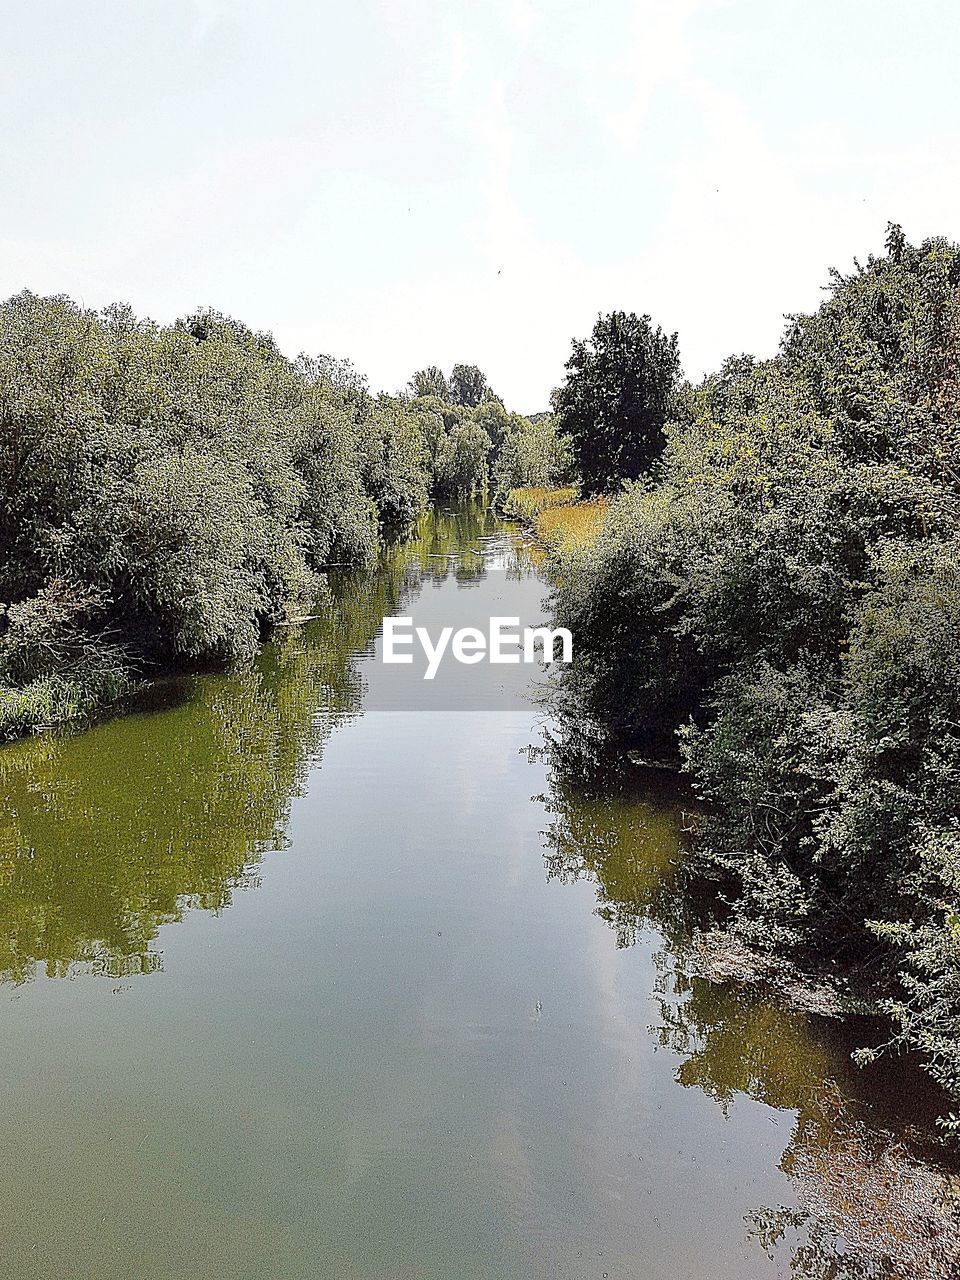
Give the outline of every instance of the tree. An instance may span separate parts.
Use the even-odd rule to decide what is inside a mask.
[[[555,416],[549,413],[537,415],[536,420],[513,415],[509,415],[509,427],[502,437],[494,469],[495,491],[504,498],[512,489],[522,487],[538,487],[551,488],[562,484],[568,479],[571,468],[571,452],[569,438],[558,433]]]
[[[576,464],[586,492],[599,492],[616,487],[621,480],[638,478],[661,452],[664,444],[663,427],[673,412],[679,387],[680,369],[676,334],[669,336],[653,326],[649,316],[615,312],[597,319],[590,340],[574,340],[572,355],[566,364],[567,376],[564,384],[554,395],[560,430],[572,437]]]
[[[434,396],[441,400],[447,400],[449,393],[448,382],[442,370],[437,366],[430,366],[414,373],[409,383],[410,392],[416,398],[427,396]]]
[[[453,367],[449,381],[449,398],[453,403],[467,407],[476,407],[484,401],[495,397],[484,374],[477,366],[457,363]]]
[[[502,401],[493,391],[484,374],[477,366],[458,363],[453,366],[449,380],[438,366],[429,366],[414,373],[408,385],[410,393],[414,398],[434,397],[448,404],[464,408],[474,408],[489,401],[502,405]]]

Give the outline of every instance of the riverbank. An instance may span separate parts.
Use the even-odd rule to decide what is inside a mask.
[[[859,1071],[848,1056],[867,1031],[860,1022],[791,1011],[767,989],[703,977],[696,942],[703,907],[690,891],[685,805],[665,782],[607,760],[589,775],[557,741],[558,726],[534,687],[503,689],[504,668],[454,665],[429,711],[401,668],[381,664],[376,633],[384,615],[408,613],[420,623],[514,614],[532,626],[545,618],[545,585],[516,526],[470,505],[423,516],[410,539],[384,551],[373,566],[331,574],[329,605],[234,668],[157,686],[154,700],[78,734],[37,734],[0,750],[0,1077],[4,1082],[0,1219],[10,1280],[46,1273],[185,1280],[194,1276],[375,1278],[384,1275],[544,1280],[596,1271],[716,1280],[774,1280],[794,1266],[866,1280],[878,1274],[941,1280],[958,1254],[953,1165],[931,1137],[942,1097],[908,1061],[888,1059]]]
[[[591,545],[598,536],[609,507],[609,500],[603,497],[580,501],[577,487],[547,488],[528,487],[510,490],[503,504],[504,514],[517,519],[526,526],[547,549],[553,551],[573,550]]]
[[[530,474],[553,476],[566,458],[551,415],[538,415],[536,422],[507,410],[475,366],[455,365],[448,380],[438,369],[420,371],[398,395],[374,394],[350,363],[325,356],[286,358],[272,336],[208,308],[161,327],[118,304],[95,312],[60,296],[44,298],[25,291],[0,306],[0,741],[55,724],[84,722],[113,704],[143,676],[248,662],[277,627],[310,610],[332,566],[369,566],[389,536],[407,531],[437,502],[468,500]]]
[[[829,966],[843,979],[869,973],[875,1008],[891,1021],[891,1045],[917,1050],[955,1101],[942,1119],[946,1130],[960,1136],[960,838],[960,489],[956,481],[960,246],[939,238],[915,245],[890,226],[885,253],[834,277],[818,310],[790,319],[778,355],[766,361],[736,356],[698,386],[677,389],[674,421],[665,423],[646,474],[614,497],[593,543],[564,550],[553,578],[555,621],[575,635],[575,661],[565,683],[567,699],[625,748],[655,760],[676,751],[708,815],[697,844],[731,909],[730,940],[761,956]]]

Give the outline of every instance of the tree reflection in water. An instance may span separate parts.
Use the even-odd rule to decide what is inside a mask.
[[[926,1138],[944,1101],[913,1062],[882,1062],[861,1071],[851,1063],[850,1052],[870,1031],[780,1007],[767,993],[694,975],[692,944],[696,927],[704,923],[704,910],[684,872],[682,796],[669,784],[657,791],[590,752],[569,752],[566,742],[547,746],[551,790],[545,798],[552,820],[545,834],[547,875],[565,882],[587,878],[596,885],[597,912],[614,930],[617,947],[629,947],[651,929],[659,940],[655,957],[660,1021],[651,1031],[661,1045],[678,1056],[677,1083],[703,1091],[727,1113],[735,1096],[742,1095],[794,1116],[791,1137],[779,1164],[795,1188],[796,1206],[759,1207],[750,1213],[744,1228],[785,1274],[810,1280],[940,1280],[960,1273],[960,1178],[947,1152]]]
[[[45,734],[0,748],[0,981],[21,984],[40,969],[49,976],[66,976],[83,969],[115,978],[157,970],[162,961],[154,945],[160,925],[179,920],[187,909],[225,910],[237,892],[257,887],[263,854],[283,849],[289,807],[335,727],[360,711],[363,689],[356,658],[371,646],[382,620],[428,580],[476,581],[485,571],[483,555],[456,552],[479,545],[491,521],[482,506],[470,505],[456,511],[424,515],[411,539],[384,550],[377,571],[330,572],[330,591],[307,624],[286,629],[251,663],[225,673],[173,679],[152,687],[131,712],[74,735]]]

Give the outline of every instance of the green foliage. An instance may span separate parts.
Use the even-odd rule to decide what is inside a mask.
[[[466,417],[453,425],[440,440],[434,459],[434,492],[439,497],[453,496],[470,497],[485,493],[488,483],[488,462],[491,449],[491,441],[484,428],[471,417]]]
[[[960,249],[937,238],[914,248],[892,227],[886,254],[835,278],[818,312],[791,320],[777,359],[732,358],[697,388],[684,387],[656,469],[614,502],[596,545],[556,556],[554,612],[574,632],[576,661],[567,689],[577,706],[635,745],[665,753],[678,738],[682,761],[708,806],[698,839],[700,855],[733,907],[732,931],[755,948],[784,950],[845,972],[867,963],[877,1003],[894,1020],[898,1041],[923,1050],[940,1081],[960,1095],[960,456]],[[583,369],[600,363],[594,352],[579,352]]]
[[[491,401],[503,405],[490,386],[485,374],[475,365],[457,363],[453,367],[448,378],[438,366],[432,365],[414,373],[408,385],[409,392],[414,399],[435,398],[447,404],[467,409],[474,408]]]
[[[489,461],[493,445],[490,437],[482,423],[482,413],[443,402],[434,397],[425,397],[412,402],[411,411],[416,416],[425,445],[431,496],[435,499],[476,496],[486,491],[489,478]]]
[[[267,629],[318,591],[318,572],[330,562],[365,562],[375,551],[378,525],[409,526],[426,506],[429,476],[419,420],[402,402],[374,401],[351,364],[329,358],[285,360],[272,339],[214,311],[201,311],[165,329],[137,319],[127,307],[114,306],[101,313],[82,310],[64,298],[40,298],[24,292],[0,306],[0,602],[0,680],[4,686],[3,733],[85,712],[126,683],[136,664],[233,660],[251,655]]]
[[[434,365],[414,373],[409,384],[409,391],[414,398],[427,397],[435,397],[443,401],[448,401],[450,393],[448,381],[444,373],[439,367]]]
[[[565,382],[554,394],[554,406],[562,433],[571,437],[575,462],[585,490],[591,493],[611,491],[624,479],[636,479],[646,472],[663,447],[663,427],[675,411],[680,374],[676,334],[668,337],[645,316],[616,312],[598,319],[588,341],[575,340]]]
[[[488,399],[494,399],[495,395],[490,387],[484,374],[476,365],[455,364],[450,374],[448,395],[452,403],[469,408],[475,408]]]
[[[557,431],[552,415],[539,415],[543,420],[537,423],[506,410],[481,370],[475,365],[455,364],[448,379],[437,365],[415,372],[408,386],[412,397],[408,408],[418,427],[425,452],[429,494],[433,499],[470,498],[487,492],[492,480],[497,495],[503,497],[513,486],[565,478],[570,468],[569,444]]]
[[[107,601],[101,592],[55,576],[34,597],[0,609],[3,642],[0,646],[0,739],[92,713],[99,706],[116,699],[130,687],[132,665],[128,654],[111,640],[102,623]]]
[[[130,684],[135,669],[248,658],[272,626],[316,596],[326,566],[370,563],[381,530],[409,531],[433,499],[469,497],[487,492],[491,462],[510,443],[510,466],[534,472],[540,447],[546,472],[563,457],[553,431],[507,413],[476,366],[455,365],[449,380],[434,366],[413,376],[414,399],[373,396],[352,363],[326,355],[286,360],[271,337],[207,308],[164,328],[138,318],[124,305],[88,312],[62,297],[42,298],[24,292],[0,306],[0,732],[10,737],[34,726],[86,714]]]
[[[406,403],[382,396],[371,405],[363,420],[364,461],[363,478],[367,492],[371,495],[383,526],[393,530],[410,528],[429,503],[430,474],[428,469],[429,455],[421,423],[417,416],[410,413]]]
[[[899,227],[889,226],[887,256],[871,259],[848,276],[833,272],[831,295],[814,315],[795,318],[784,339],[782,360],[785,374],[801,385],[817,409],[833,418],[841,445],[856,457],[901,458],[913,468],[954,487],[958,473],[958,412],[960,408],[960,341],[957,330],[957,292],[960,285],[960,262],[956,246],[939,237],[915,247],[907,243]]]
[[[573,467],[572,448],[569,438],[559,432],[555,415],[538,415],[537,421],[510,414],[498,442],[498,454],[493,470],[493,490],[501,500],[515,488],[551,488],[563,485],[570,479]]]
[[[32,731],[51,727],[64,722],[88,718],[105,706],[115,702],[131,688],[131,674],[129,664],[114,651],[109,651],[75,667],[69,673],[40,678],[18,687],[0,685],[0,738],[15,738]]]

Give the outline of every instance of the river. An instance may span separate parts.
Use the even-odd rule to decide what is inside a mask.
[[[939,1103],[915,1068],[888,1061],[859,1072],[848,1058],[868,1030],[789,1011],[756,992],[694,976],[687,962],[693,910],[683,884],[684,798],[635,771],[584,785],[543,742],[551,723],[540,671],[449,663],[428,687],[415,668],[382,665],[376,636],[383,615],[405,613],[433,629],[510,615],[540,621],[545,585],[519,531],[470,506],[425,517],[414,540],[385,552],[376,571],[336,573],[314,619],[287,629],[251,664],[231,672],[161,681],[123,714],[77,734],[45,734],[0,750],[0,1237],[5,1278],[182,1280],[560,1280],[564,1277],[643,1280],[945,1276],[955,1261],[957,1179],[922,1139]]]

